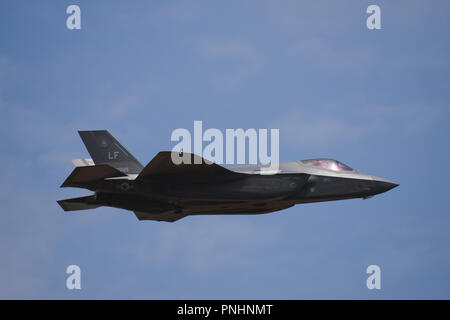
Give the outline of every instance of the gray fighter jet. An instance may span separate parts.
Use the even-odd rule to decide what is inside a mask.
[[[72,160],[76,167],[60,187],[75,187],[88,189],[95,192],[93,195],[57,201],[65,211],[92,209],[102,206],[115,207],[133,211],[139,220],[175,221],[189,215],[214,214],[259,214],[277,211],[291,207],[296,204],[356,198],[367,198],[394,188],[397,184],[382,178],[360,173],[338,161],[330,159],[314,159],[280,163],[276,173],[268,174],[265,165],[241,165],[224,167],[217,164],[212,164],[194,154],[188,154],[192,163],[176,165],[172,160],[170,151],[159,152],[144,168],[108,131],[78,131],[92,159],[76,159]]]

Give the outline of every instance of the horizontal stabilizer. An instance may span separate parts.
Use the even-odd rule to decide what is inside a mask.
[[[87,183],[90,182],[101,180],[105,178],[126,176],[127,175],[114,168],[108,165],[97,165],[93,166],[76,167],[69,176],[60,187],[81,187]]]
[[[144,180],[152,177],[164,175],[191,176],[195,176],[196,178],[205,177],[211,177],[211,178],[223,176],[233,176],[237,177],[245,175],[238,173],[229,170],[217,164],[212,163],[197,155],[189,153],[184,153],[182,157],[190,159],[189,163],[175,164],[172,160],[172,154],[177,157],[181,154],[178,152],[162,151],[157,154],[147,165],[142,171],[137,178],[137,180]]]
[[[93,166],[95,165],[94,161],[91,159],[72,159],[72,163],[73,163],[75,167]]]
[[[61,200],[57,201],[59,205],[63,208],[64,211],[68,211],[83,210],[92,209],[102,206],[100,205],[95,203],[95,196],[91,195],[93,196],[88,196],[76,198]]]
[[[151,220],[160,221],[173,222],[180,219],[184,218],[186,215],[184,214],[180,214],[171,212],[157,213],[148,213],[144,212],[134,211],[135,214],[139,221],[140,220]]]

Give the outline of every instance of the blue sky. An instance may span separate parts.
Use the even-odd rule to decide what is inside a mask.
[[[169,298],[204,299],[237,298],[274,299],[335,298],[339,299],[450,298],[450,257],[449,154],[450,48],[449,1],[207,1],[39,1],[0,1],[0,158],[3,173],[0,182],[0,298]],[[202,120],[205,128],[280,128],[280,161],[322,157],[336,158],[360,171],[399,182],[400,187],[370,199],[300,205],[281,212],[258,216],[218,216],[188,217],[175,223],[139,222],[131,212],[106,207],[73,214],[63,212],[55,200],[90,194],[85,190],[58,188],[72,169],[71,158],[89,157],[76,130],[107,129],[145,165],[159,150],[169,150],[174,146],[169,137],[175,128],[192,129],[194,120]],[[70,264],[82,267],[82,290],[67,291],[65,269]],[[367,290],[365,269],[373,263],[382,267],[382,290]],[[82,13],[82,30],[66,29],[66,7],[78,3]],[[366,9],[371,3],[381,6],[382,30],[366,29]]]

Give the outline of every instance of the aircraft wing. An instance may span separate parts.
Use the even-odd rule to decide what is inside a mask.
[[[206,208],[188,208],[182,211],[184,213],[176,213],[172,211],[160,212],[144,212],[134,211],[136,217],[140,220],[149,220],[162,221],[173,222],[183,218],[190,215],[213,214],[261,214],[273,212],[289,208],[295,205],[292,203],[286,203],[281,205],[256,208],[257,207],[233,207],[228,209]]]
[[[190,153],[184,153],[184,156],[190,158],[190,164],[182,163],[178,165],[172,161],[172,154],[178,154],[178,152],[162,151],[157,154],[147,165],[138,176],[136,180],[144,180],[159,176],[174,175],[184,177],[188,177],[192,176],[198,178],[204,177],[208,178],[225,177],[240,177],[245,176],[245,174],[237,173],[219,165],[208,161],[201,157]]]

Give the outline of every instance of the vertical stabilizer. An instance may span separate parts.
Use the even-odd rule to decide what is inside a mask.
[[[92,159],[96,165],[105,164],[117,169],[122,172],[128,174],[137,174],[141,172],[144,167],[106,130],[96,130],[94,131],[79,131],[79,134],[92,158]]]

